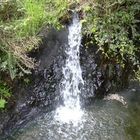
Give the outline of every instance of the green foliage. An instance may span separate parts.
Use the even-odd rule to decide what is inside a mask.
[[[0,109],[5,107],[5,106],[7,102],[6,100],[11,96],[11,94],[10,90],[5,84],[1,83],[0,84]]]
[[[71,2],[67,0],[48,0],[47,2],[46,0],[46,4],[47,18],[47,24],[51,25],[52,26],[57,28],[58,29],[62,28],[64,26],[60,23],[60,19],[63,17],[69,16],[67,14],[67,10],[69,9],[69,5],[74,2],[72,0]]]
[[[5,107],[6,101],[5,99],[0,99],[0,109]]]
[[[23,8],[18,10],[22,10],[24,14],[24,15],[21,19],[21,17],[13,23],[14,28],[16,32],[16,36],[19,37],[27,37],[31,35],[36,35],[36,34],[47,19],[46,17],[46,13],[44,9],[45,9],[45,0],[37,0],[39,1],[31,0],[25,0],[21,1],[18,1],[19,5]]]
[[[114,0],[93,0],[95,1],[91,0],[89,2],[85,3],[82,7],[85,13],[85,17],[83,25],[84,25],[85,29],[85,33],[90,34],[94,34],[94,38],[99,47],[99,48],[106,57],[110,59],[114,59],[123,66],[125,60],[129,58],[130,61],[135,65],[139,63],[138,60],[138,56],[137,58],[136,53],[138,50],[139,46],[136,46],[134,42],[139,39],[140,35],[137,31],[136,27],[137,27],[136,23],[140,22],[136,17],[140,12],[140,4],[139,0]]]
[[[3,0],[1,1],[0,10],[0,71],[10,72],[9,73],[12,79],[13,79],[18,76],[19,77],[24,74],[21,73],[30,73],[29,69],[30,69],[34,68],[35,64],[33,59],[28,57],[26,54],[34,48],[35,48],[40,41],[40,39],[37,35],[43,26],[50,27],[48,26],[53,26],[59,29],[62,27],[58,20],[64,15],[67,10],[69,4],[67,0],[64,1],[60,0],[21,0],[23,1],[17,0]]]

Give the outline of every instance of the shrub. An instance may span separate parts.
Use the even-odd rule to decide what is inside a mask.
[[[42,0],[21,0],[23,1],[17,0],[2,0],[0,7],[0,52],[1,56],[0,57],[0,70],[9,72],[11,79],[13,79],[17,76],[21,76],[18,74],[22,72],[25,73],[30,73],[29,69],[30,69],[34,68],[35,64],[33,59],[28,57],[27,53],[37,46],[40,41],[40,39],[37,35],[43,26],[48,26],[46,27],[53,26],[60,29],[61,25],[59,22],[59,19],[65,12],[67,8],[69,2],[60,0],[59,1],[55,0],[48,0],[50,1]]]
[[[123,67],[124,67],[126,61],[129,61],[134,67],[134,65],[138,67],[139,67],[139,56],[135,54],[139,54],[139,43],[137,46],[135,42],[140,41],[140,32],[138,32],[137,28],[138,28],[137,24],[140,22],[138,18],[137,17],[140,13],[140,1],[138,0],[88,0],[90,1],[85,1],[81,6],[83,10],[85,15],[83,24],[84,26],[84,30],[85,34],[93,34],[93,40],[97,41],[95,43],[98,45],[99,49],[106,58],[106,59],[111,60],[113,59]]]

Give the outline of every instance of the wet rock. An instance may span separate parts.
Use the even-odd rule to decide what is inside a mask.
[[[62,67],[64,64],[64,48],[66,43],[67,45],[67,30],[57,31],[53,29],[51,31],[46,34],[46,32],[39,33],[41,37],[42,35],[42,44],[40,44],[39,50],[37,50],[31,54],[30,53],[31,56],[36,58],[38,65],[31,76],[30,81],[32,82],[27,86],[26,86],[17,82],[14,89],[15,103],[15,105],[7,111],[1,112],[0,119],[0,139],[4,138],[10,134],[10,133],[19,128],[26,123],[38,115],[41,110],[42,113],[43,109],[45,112],[53,110],[58,104],[62,102],[62,98],[60,98],[59,87],[59,83],[62,77]]]
[[[80,57],[82,72],[83,78],[85,82],[84,87],[84,89],[82,89],[81,98],[82,103],[85,104],[89,104],[89,103],[94,101],[96,97],[97,98],[102,98],[109,93],[112,92],[118,91],[123,88],[127,86],[128,82],[128,78],[130,73],[128,66],[131,64],[127,63],[125,68],[121,69],[123,68],[118,64],[114,62],[111,60],[105,60],[101,52],[98,51],[98,46],[94,43],[96,42],[89,43],[87,47],[85,44],[88,44],[86,43],[90,42],[91,36],[84,36],[82,42],[82,46],[80,52]]]

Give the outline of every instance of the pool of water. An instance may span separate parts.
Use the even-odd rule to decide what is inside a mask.
[[[36,119],[29,123],[21,129],[17,131],[10,137],[6,140],[140,140],[140,88],[138,89],[128,88],[130,89],[128,89],[117,94],[116,93],[117,97],[121,97],[125,103],[122,102],[117,99],[111,99],[108,97],[102,100],[95,100],[94,103],[82,109],[82,114],[81,118],[73,120],[77,122],[72,121],[66,122],[60,119],[56,118],[56,111],[53,111],[38,117]],[[74,118],[76,114],[73,114],[72,111],[70,115]]]

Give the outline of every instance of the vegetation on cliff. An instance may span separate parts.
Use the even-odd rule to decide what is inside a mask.
[[[140,53],[140,32],[139,28],[140,22],[140,4],[139,0],[96,0],[92,0],[82,5],[85,15],[84,21],[85,33],[90,34],[92,39],[97,42],[96,43],[104,55],[105,59],[111,60],[116,62],[117,63],[121,64],[122,68],[123,67],[129,63],[133,68],[133,70],[135,70],[133,66],[137,67],[136,71],[139,68],[140,58],[138,54]]]
[[[119,86],[124,86],[128,82],[130,78],[139,79],[140,79],[139,71],[140,71],[140,32],[139,28],[140,24],[140,1],[138,0],[91,0],[87,2],[85,1],[81,6],[82,10],[83,9],[85,16],[84,15],[83,25],[85,34],[89,34],[88,35],[90,39],[91,37],[90,42],[87,42],[87,47],[89,46],[93,46],[97,45],[99,49],[98,49],[97,53],[100,52],[102,53],[102,60],[101,65],[110,67],[109,71],[111,71],[108,73],[114,73],[114,71],[121,71],[120,75],[119,73],[120,78],[118,82]]]
[[[38,36],[38,34],[43,27],[46,26],[48,27],[53,26],[57,28],[61,28],[61,24],[59,22],[59,17],[61,17],[65,12],[68,7],[67,1],[63,1],[51,0],[48,1],[44,0],[21,0],[23,1],[17,0],[4,0],[0,1],[0,99],[0,108],[5,106],[6,101],[4,100],[8,97],[6,93],[10,89],[7,89],[7,80],[4,80],[6,76],[10,77],[5,79],[7,79],[12,81],[16,78],[19,78],[25,74],[23,73],[29,74],[31,69],[35,68],[35,60],[28,55],[28,54],[31,50],[36,48],[38,44],[41,40]]]
[[[140,59],[139,55],[140,51],[140,32],[139,28],[140,22],[140,4],[139,0],[75,0],[71,1],[67,0],[8,0],[2,0],[0,3],[0,108],[3,108],[6,103],[7,98],[10,97],[10,90],[8,87],[8,83],[5,79],[3,75],[9,76],[9,79],[19,78],[24,75],[24,73],[28,74],[32,72],[29,71],[34,68],[36,64],[33,58],[29,57],[28,53],[37,47],[39,42],[42,41],[38,35],[43,27],[48,27],[48,28],[52,26],[58,29],[64,26],[61,24],[68,20],[69,20],[69,10],[74,8],[81,13],[81,21],[83,25],[83,34],[89,36],[92,41],[88,42],[87,45],[92,44],[97,44],[99,48],[98,51],[101,51],[103,55],[105,61],[109,61],[118,64],[120,64],[122,68],[128,68],[135,72],[138,78],[139,76],[139,67]],[[128,63],[130,67],[127,67]]]

